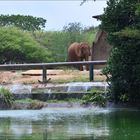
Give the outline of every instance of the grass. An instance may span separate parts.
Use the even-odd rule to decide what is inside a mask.
[[[66,102],[71,103],[78,103],[76,102],[81,103],[82,103],[82,99],[68,98],[67,98],[63,100],[58,100],[56,99],[52,100],[48,100],[45,102],[43,103],[62,103]],[[27,98],[25,99],[15,100],[15,103],[25,103],[26,104],[33,103],[42,102],[38,100],[34,100]]]
[[[55,74],[57,75],[47,75],[47,79],[51,78],[51,79],[48,83],[56,84],[60,84],[72,82],[89,82],[89,72],[87,71],[80,71],[73,69],[67,68],[63,68],[60,70],[64,70],[58,73]],[[26,77],[21,75],[21,71],[16,71],[14,78],[9,76],[10,79],[7,79],[5,82],[6,84],[10,82],[8,81],[11,81],[15,83],[30,84],[37,84],[39,83],[38,80],[42,81],[42,76],[30,76],[30,75]],[[106,77],[102,75],[96,75],[95,73],[94,77],[94,81],[105,81],[106,79]]]
[[[71,103],[82,103],[82,99],[68,98],[67,99],[61,100],[56,100],[58,99],[52,100],[48,100],[47,103],[66,103],[64,102]]]
[[[34,100],[27,98],[28,99],[15,100],[15,103],[19,104],[17,103],[22,104],[28,104],[28,109],[41,109],[43,107],[47,106],[47,103],[39,100]]]
[[[7,106],[11,106],[13,103],[14,101],[13,94],[10,92],[11,91],[3,87],[1,87],[0,90],[0,95],[2,99],[3,97],[4,102]]]
[[[86,77],[82,76],[81,77],[77,77],[66,79],[57,79],[53,80],[53,79],[49,82],[56,84],[60,84],[74,82],[87,82],[90,80]]]
[[[15,100],[16,103],[30,103],[34,100],[27,98],[25,99]]]

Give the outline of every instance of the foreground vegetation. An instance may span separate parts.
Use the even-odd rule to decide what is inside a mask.
[[[107,32],[108,32],[108,39],[109,43],[113,46],[111,55],[108,61],[108,65],[104,71],[104,75],[105,73],[108,81],[111,82],[110,87],[110,92],[115,102],[122,102],[135,103],[139,103],[140,99],[140,25],[140,2],[137,0],[108,0],[104,15],[101,18],[102,21],[101,28]]]
[[[62,93],[57,93],[59,96],[55,97],[54,95],[53,99],[50,98],[46,99],[46,101],[37,100],[26,97],[26,94],[24,98],[25,99],[17,99],[15,98],[13,93],[12,93],[6,88],[1,87],[0,90],[0,109],[40,109],[44,107],[47,107],[49,103],[57,103],[59,106],[59,104],[68,103],[64,106],[67,107],[71,107],[75,104],[79,103],[79,105],[95,105],[103,107],[105,107],[108,100],[107,95],[107,93],[103,90],[91,90],[82,97],[82,95],[79,99],[79,96],[71,97],[64,97],[66,98],[62,97],[64,96],[60,97],[64,94]],[[68,93],[64,93],[65,94],[70,94]],[[79,94],[81,93],[76,93]],[[34,94],[36,94],[35,92]]]

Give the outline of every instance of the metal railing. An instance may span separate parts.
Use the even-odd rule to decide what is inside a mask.
[[[94,65],[105,65],[107,61],[106,60],[102,60],[100,61],[85,61],[69,62],[65,62],[49,63],[32,63],[28,64],[30,63],[26,64],[6,64],[0,65],[0,70],[8,71],[11,70],[23,70],[38,69],[42,69],[42,76],[43,74],[42,81],[44,83],[46,83],[47,79],[47,69],[51,68],[55,68],[61,66],[66,66],[81,65],[89,65],[89,79],[90,81],[94,81]]]

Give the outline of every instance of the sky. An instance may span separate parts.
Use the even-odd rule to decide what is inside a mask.
[[[74,0],[68,1],[70,0],[56,0],[50,1],[52,0],[41,1],[35,0],[37,1],[27,1],[17,0],[15,1],[0,1],[0,14],[6,14],[13,15],[11,14],[18,15],[16,14],[25,15],[30,15],[36,17],[41,17],[47,20],[45,30],[49,31],[53,31],[62,30],[65,25],[68,25],[68,23],[79,22],[85,27],[96,26],[100,24],[100,22],[95,19],[92,18],[93,15],[96,15],[103,14],[103,10],[106,6],[106,0],[97,0],[96,2],[92,1],[89,1],[85,2],[81,7],[80,5],[82,0],[77,0],[79,1]]]

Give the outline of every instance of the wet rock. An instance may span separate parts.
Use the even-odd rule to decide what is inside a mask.
[[[0,97],[0,110],[6,110],[11,108],[11,105],[6,103],[4,99],[5,98]]]
[[[45,107],[47,107],[47,103],[46,102],[36,101],[37,100],[27,103],[14,103],[11,108],[12,109],[35,109],[33,110],[37,109],[41,109]]]

